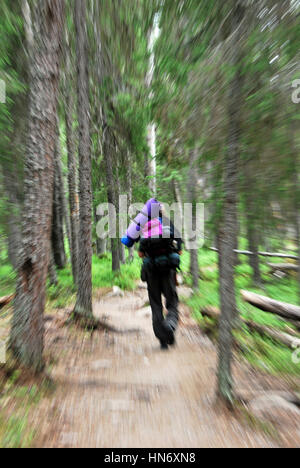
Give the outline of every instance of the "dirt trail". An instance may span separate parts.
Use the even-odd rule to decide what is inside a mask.
[[[181,306],[182,322],[177,335],[177,347],[167,352],[160,350],[151,328],[150,308],[143,307],[147,300],[146,289],[138,289],[133,293],[126,292],[123,298],[113,297],[105,298],[95,304],[95,314],[100,317],[106,316],[109,323],[122,330],[138,328],[139,332],[124,333],[96,332],[91,338],[75,329],[58,328],[50,321],[47,326],[47,335],[46,349],[60,357],[52,372],[53,376],[59,383],[55,393],[41,411],[45,414],[39,427],[39,446],[50,447],[158,448],[229,447],[263,447],[275,445],[262,432],[256,433],[229,413],[214,409],[216,350],[210,340],[199,332],[186,310]],[[180,288],[180,294],[189,294],[188,288]],[[245,376],[245,381],[249,383],[249,376]]]

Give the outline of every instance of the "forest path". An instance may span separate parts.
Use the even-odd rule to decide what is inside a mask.
[[[201,334],[185,306],[181,305],[181,323],[177,335],[177,346],[169,351],[161,351],[152,331],[150,309],[144,306],[148,299],[146,289],[139,288],[134,292],[126,292],[123,297],[104,297],[94,304],[95,315],[99,317],[105,316],[109,323],[120,329],[137,329],[141,331],[127,333],[95,332],[92,338],[73,327],[71,331],[66,327],[57,327],[55,320],[47,322],[46,351],[60,357],[51,374],[59,385],[49,400],[49,408],[40,409],[44,415],[40,417],[38,446],[51,447],[153,448],[234,447],[263,447],[273,445],[262,432],[256,433],[228,412],[214,408],[215,389],[216,349],[209,339]],[[189,294],[189,288],[181,287],[179,291],[180,296]],[[251,376],[244,375],[243,380],[247,386]]]

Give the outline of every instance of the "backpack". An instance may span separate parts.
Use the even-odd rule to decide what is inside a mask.
[[[180,257],[177,252],[177,246],[171,226],[163,226],[160,218],[157,218],[148,222],[143,229],[140,243],[142,251],[146,253],[146,256],[143,263],[142,274],[142,280],[146,282],[147,271],[150,272],[166,273],[173,269],[174,270],[180,269]]]

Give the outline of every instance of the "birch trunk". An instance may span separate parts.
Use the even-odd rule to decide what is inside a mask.
[[[147,128],[147,142],[149,150],[149,157],[146,157],[145,162],[146,175],[148,176],[149,180],[149,189],[152,196],[156,196],[156,126],[154,122],[150,122]],[[149,90],[149,99],[151,99],[153,95],[151,89],[154,73],[155,64],[155,60],[154,47],[155,41],[159,34],[159,29],[158,25],[159,21],[159,14],[155,14],[153,26],[149,32],[148,37],[148,51],[150,55],[148,72],[146,78],[146,85]]]

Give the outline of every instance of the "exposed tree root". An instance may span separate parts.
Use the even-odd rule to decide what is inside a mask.
[[[66,326],[72,323],[74,323],[81,328],[85,330],[93,332],[98,330],[107,331],[113,333],[120,334],[139,333],[142,331],[138,328],[126,329],[119,329],[107,323],[107,320],[99,319],[93,316],[89,316],[85,317],[80,314],[73,312],[70,316],[66,322]]]

